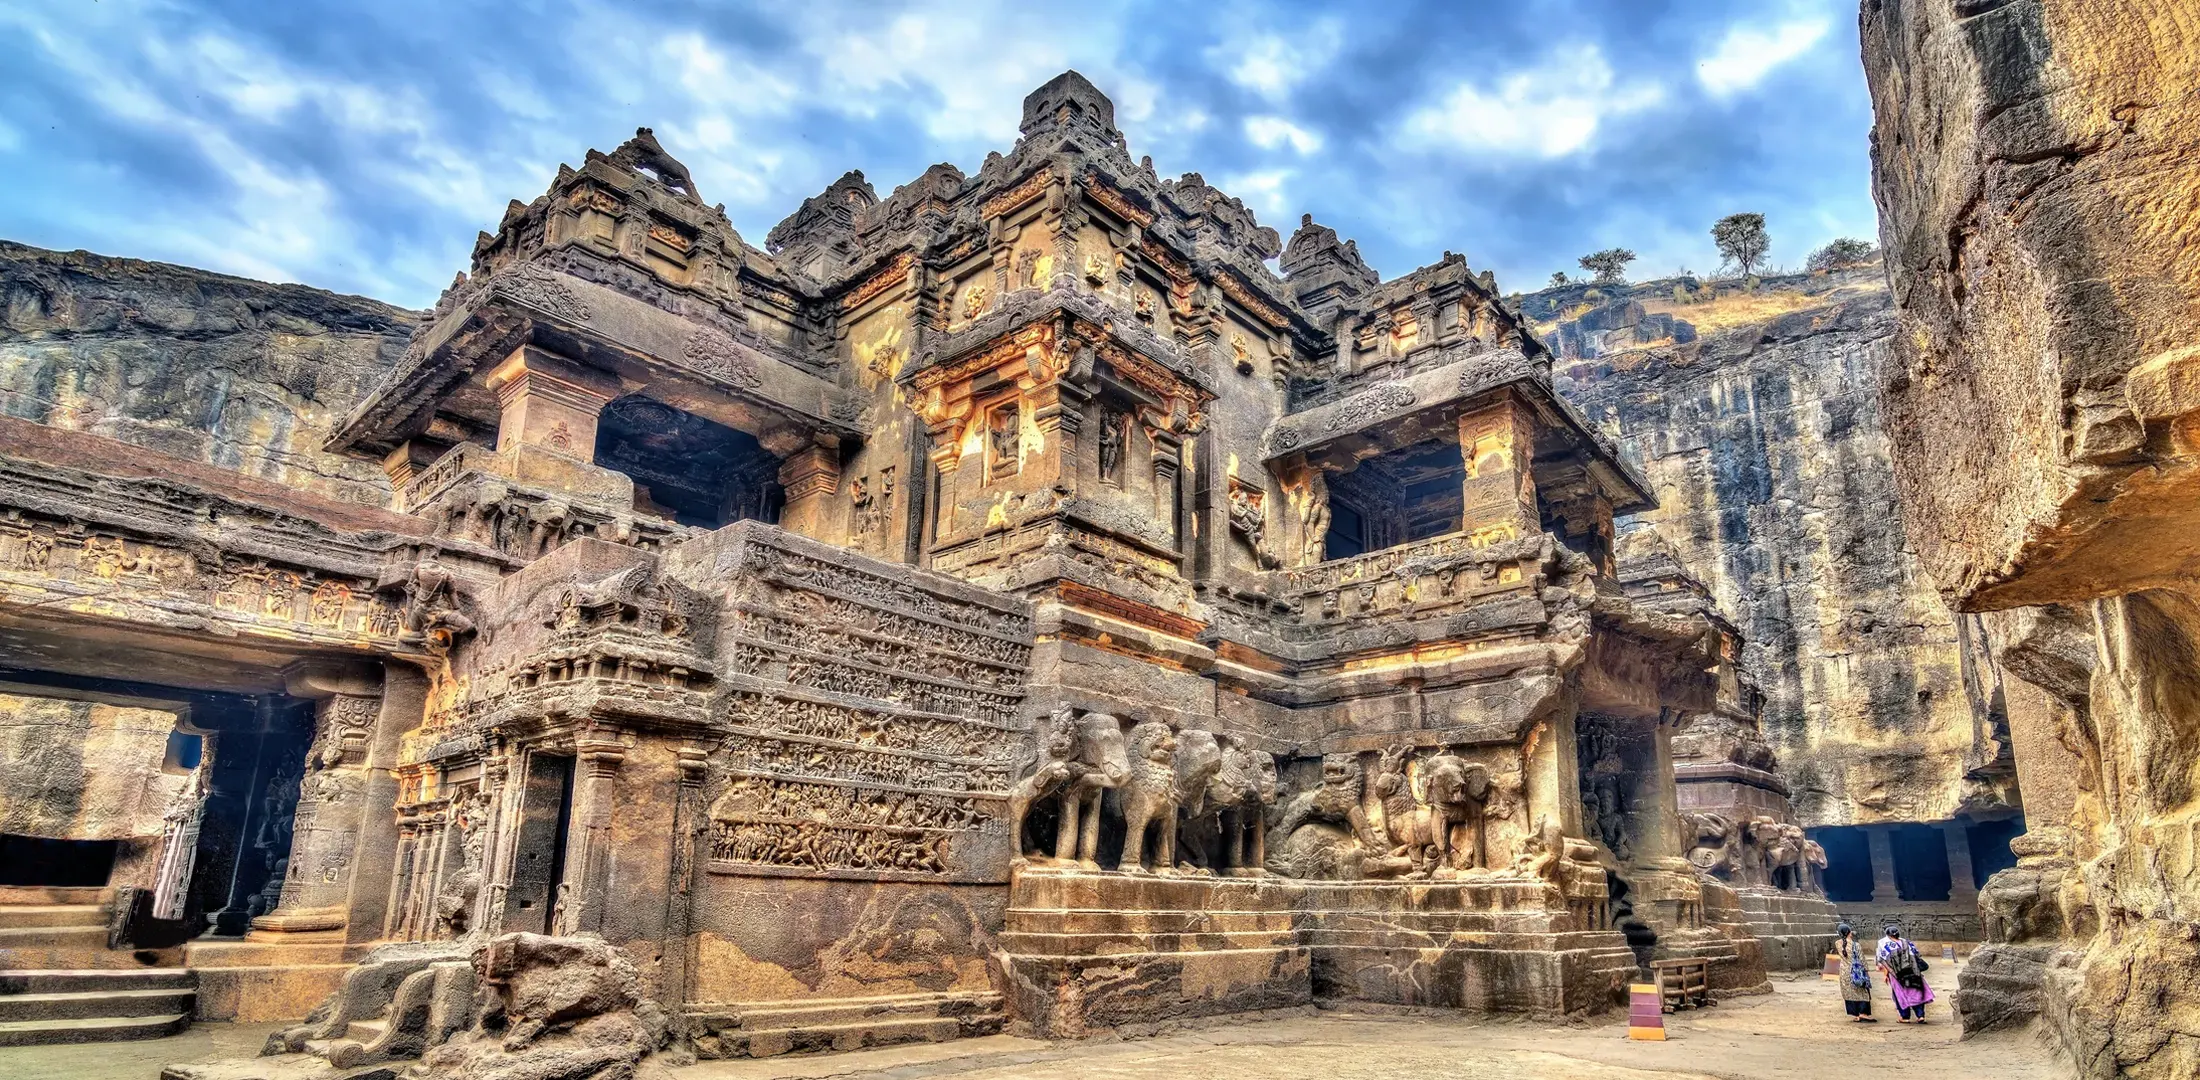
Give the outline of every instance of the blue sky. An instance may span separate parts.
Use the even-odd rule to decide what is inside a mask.
[[[497,5],[401,0],[16,0],[0,5],[0,237],[48,247],[158,259],[425,306],[466,262],[477,230],[493,228],[507,200],[541,195],[557,168],[649,124],[750,242],[847,169],[860,167],[882,195],[942,159],[974,173],[987,151],[1012,144],[1023,93],[1072,66],[1113,96],[1134,155],[1150,154],[1165,177],[1193,170],[1244,200],[1286,237],[1306,211],[1350,237],[1387,278],[1459,250],[1508,290],[1535,288],[1589,250],[1618,245],[1641,252],[1636,278],[1715,267],[1709,224],[1735,210],[1767,214],[1776,264],[1798,265],[1810,249],[1837,235],[1875,236],[1866,140],[1871,116],[1857,56],[1854,0],[1602,0],[1336,5],[955,0],[674,3],[667,0],[522,0]]]

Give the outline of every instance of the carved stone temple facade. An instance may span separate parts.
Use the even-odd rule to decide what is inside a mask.
[[[0,690],[171,713],[204,753],[173,768],[171,827],[108,879],[113,929],[95,948],[0,961],[2,967],[180,966],[196,974],[200,1016],[305,1020],[271,1046],[345,1065],[420,1056],[467,1068],[469,1037],[515,1022],[541,969],[587,970],[625,1004],[621,1046],[680,1040],[705,1057],[835,1048],[1002,1029],[1063,1036],[1337,1000],[1560,1016],[1611,1009],[1652,959],[1703,956],[1721,992],[1762,990],[1768,968],[1816,967],[1833,920],[1738,663],[1740,636],[1668,548],[1624,520],[1653,504],[1643,481],[1551,386],[1549,352],[1459,256],[1383,282],[1334,231],[1306,219],[1288,242],[1195,173],[1167,181],[1129,154],[1106,97],[1070,72],[1025,99],[1021,139],[971,176],[943,163],[884,197],[850,172],[751,247],[647,130],[511,207],[387,372],[334,427],[325,450],[387,475],[385,506],[16,420],[0,420]]]

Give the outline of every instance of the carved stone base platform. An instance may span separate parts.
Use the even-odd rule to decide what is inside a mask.
[[[1013,879],[1000,957],[1009,1013],[1017,1029],[1048,1037],[1077,1037],[1109,1029],[1226,1014],[1306,1006],[1313,1002],[1308,949],[1297,940],[1294,916],[1304,892],[1301,885],[1268,878],[1167,878],[1147,875],[1024,870]]]
[[[1594,1013],[1623,1003],[1637,960],[1616,930],[1579,930],[1558,891],[1541,882],[1497,878],[1479,881],[1322,883],[1266,878],[1161,877],[1029,869],[1013,881],[1001,960],[1010,1016],[1019,1028],[1049,1036],[1074,1036],[1111,1028],[1242,1012],[1288,1008],[1329,1000],[1553,1016]]]
[[[1762,943],[1765,968],[1770,971],[1816,970],[1822,967],[1824,955],[1831,950],[1839,914],[1834,905],[1820,896],[1756,887],[1736,889],[1744,927]]]
[[[1769,993],[1771,989],[1763,949],[1757,940],[1738,928],[1708,925],[1700,928],[1660,931],[1654,954],[1654,959],[1702,959],[1708,961],[1707,972],[1708,988],[1714,999],[1750,994]]]
[[[1582,930],[1555,890],[1537,881],[1307,883],[1303,887],[1303,940],[1313,948],[1315,993],[1320,999],[1549,1016],[1587,1014],[1624,1004],[1636,961],[1623,935],[1615,930]]]
[[[338,988],[364,947],[347,946],[340,933],[273,933],[255,931],[238,940],[197,940],[182,946],[183,960],[200,978],[196,1019],[232,1021],[245,1023],[300,1020]]]

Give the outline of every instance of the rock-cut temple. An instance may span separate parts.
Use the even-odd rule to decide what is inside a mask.
[[[0,689],[175,715],[178,735],[148,833],[104,848],[93,880],[52,850],[54,881],[0,899],[107,905],[103,932],[0,947],[0,969],[105,973],[194,994],[199,1017],[297,1021],[269,1049],[341,1065],[520,1053],[587,1028],[586,1046],[737,1056],[1010,1030],[1066,1036],[1334,1000],[1558,1017],[1616,1009],[1659,962],[1703,960],[1714,994],[1763,990],[1769,970],[1817,967],[1834,920],[1816,879],[1825,853],[1795,824],[1731,625],[1673,551],[1625,522],[1655,498],[1609,437],[1553,392],[1550,352],[1461,256],[1383,281],[1337,233],[1306,218],[1288,240],[1194,173],[1170,181],[1130,154],[1107,97],[1068,72],[1025,99],[1019,140],[971,175],[942,163],[884,197],[853,172],[750,245],[647,129],[515,203],[327,447],[387,473],[387,505],[362,506],[88,435],[0,419]],[[542,1017],[542,972],[591,973],[594,1006]]]

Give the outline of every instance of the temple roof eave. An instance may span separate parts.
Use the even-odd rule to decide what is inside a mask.
[[[615,290],[532,264],[496,275],[473,300],[418,332],[404,362],[352,414],[325,445],[335,452],[386,450],[427,430],[435,414],[446,409],[460,388],[522,344],[535,344],[592,365],[656,379],[670,376],[703,393],[776,415],[785,424],[831,438],[864,436],[862,399],[855,391],[835,385],[713,325],[691,320]],[[480,400],[462,408],[486,409]]]

